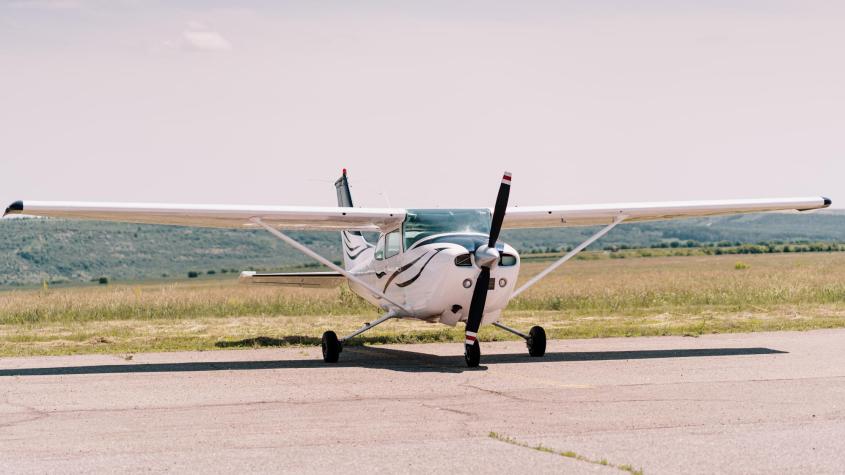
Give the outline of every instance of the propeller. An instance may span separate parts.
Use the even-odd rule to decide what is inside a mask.
[[[497,265],[501,256],[495,245],[498,239],[506,212],[511,183],[511,173],[505,172],[499,189],[493,213],[488,243],[477,248],[475,252],[475,261],[480,268],[480,272],[476,282],[471,301],[466,325],[465,340],[465,353],[468,363],[472,366],[477,366],[480,355],[476,341],[478,332],[484,312],[489,285],[491,269]],[[473,351],[479,355],[474,358],[469,358]]]

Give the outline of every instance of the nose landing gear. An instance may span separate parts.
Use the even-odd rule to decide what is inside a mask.
[[[480,355],[481,357],[480,346],[477,340],[471,345],[465,345],[465,358],[467,366],[471,368],[478,367],[480,362]]]

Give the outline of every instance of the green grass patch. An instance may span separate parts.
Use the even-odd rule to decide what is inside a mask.
[[[492,431],[487,435],[492,439],[516,446],[553,454],[587,463],[611,467],[615,468],[633,475],[643,475],[643,469],[634,469],[630,464],[617,464],[611,463],[604,459],[596,460],[576,453],[572,451],[562,451],[539,444],[537,445],[532,445],[504,435]]]

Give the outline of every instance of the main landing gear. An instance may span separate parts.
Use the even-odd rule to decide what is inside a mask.
[[[539,326],[535,326],[531,328],[528,334],[526,334],[497,322],[492,324],[495,326],[525,339],[530,357],[540,357],[544,356],[546,348],[546,334],[543,328]],[[465,359],[468,367],[475,367],[479,366],[481,353],[477,339],[472,345],[465,345]]]
[[[398,316],[390,312],[374,321],[366,323],[360,328],[354,332],[344,337],[339,339],[334,331],[327,331],[323,333],[321,342],[323,358],[326,363],[334,363],[338,362],[339,356],[342,351],[344,342],[384,322],[393,318],[398,318]]]
[[[535,326],[530,329],[528,338],[526,338],[526,342],[530,356],[535,357],[540,357],[544,356],[546,348],[546,335],[544,329],[539,326]]]
[[[331,331],[326,331],[322,337],[322,352],[324,361],[328,363],[335,363],[339,360],[339,355],[342,350],[342,346],[335,332]]]
[[[525,339],[530,356],[535,357],[540,357],[544,356],[546,348],[546,335],[544,329],[539,326],[533,326],[527,335],[515,329],[506,326],[497,322],[492,324],[501,329],[521,337]]]

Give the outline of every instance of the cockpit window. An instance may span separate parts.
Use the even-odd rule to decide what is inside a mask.
[[[434,235],[446,233],[489,234],[491,217],[491,212],[486,209],[419,209],[417,210],[408,210],[404,224],[405,249],[409,249],[413,244],[420,240]]]
[[[398,229],[394,231],[387,234],[385,240],[385,247],[384,258],[387,259],[399,254],[401,251],[401,237],[400,230]]]
[[[381,235],[378,240],[377,243],[374,254],[376,260],[384,260],[385,239],[385,235]]]

